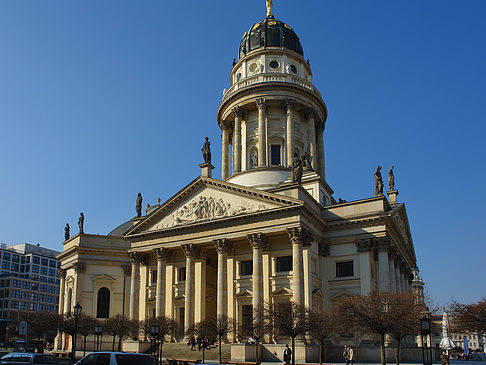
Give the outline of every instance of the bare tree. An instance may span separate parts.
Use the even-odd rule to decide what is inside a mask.
[[[333,334],[334,328],[334,317],[331,311],[323,310],[318,311],[309,311],[309,323],[308,330],[311,337],[318,342],[320,347],[319,356],[319,363],[322,364],[323,362],[323,348],[324,340],[328,338]]]
[[[122,350],[121,349],[121,340],[131,335],[137,335],[139,327],[139,322],[135,320],[130,320],[126,317],[119,314],[114,316],[107,319],[103,324],[104,331],[113,337],[112,352],[115,348],[115,342],[117,335],[120,340],[118,346],[118,351]]]
[[[56,331],[60,327],[61,317],[57,313],[49,312],[18,311],[12,312],[11,317],[12,321],[18,323],[22,321],[27,322],[30,333],[35,333],[37,336],[37,348],[40,353],[41,349],[41,337],[48,331]]]
[[[88,336],[95,333],[94,332],[95,326],[99,323],[95,318],[91,316],[84,313],[81,313],[79,318],[78,321],[78,331],[83,337],[83,356],[85,356],[86,350],[86,341]]]
[[[292,344],[292,364],[295,365],[295,339],[299,336],[305,335],[308,327],[308,310],[303,306],[292,301],[286,301],[284,302],[277,302],[270,306],[269,306],[267,315],[269,324],[273,328],[274,332],[277,336],[281,336],[290,337]]]
[[[156,318],[152,318],[145,320],[140,323],[141,328],[147,338],[150,336],[152,326],[157,325],[159,329],[159,336],[161,347],[159,357],[160,358],[162,357],[162,353],[164,340],[165,336],[171,335],[175,335],[177,328],[177,323],[169,317],[161,316]]]
[[[486,297],[476,303],[470,304],[461,304],[457,302],[453,302],[450,308],[451,314],[451,326],[454,331],[466,333],[474,332],[479,334],[486,333]]]
[[[226,337],[228,333],[232,331],[233,327],[233,320],[225,316],[219,316],[217,317],[211,317],[203,321],[198,323],[195,327],[195,331],[198,335],[203,332],[203,336],[212,337],[218,337],[219,357],[219,362],[222,363],[222,341],[223,337]]]

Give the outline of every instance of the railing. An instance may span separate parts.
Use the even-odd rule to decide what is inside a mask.
[[[283,74],[260,74],[254,76],[248,77],[232,85],[229,89],[224,91],[223,100],[227,98],[234,93],[239,90],[259,83],[276,82],[288,83],[297,85],[318,94],[320,96],[321,96],[320,92],[309,82],[305,80],[291,75]]]

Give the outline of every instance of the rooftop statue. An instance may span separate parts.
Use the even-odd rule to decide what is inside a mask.
[[[142,215],[142,204],[143,200],[142,195],[139,191],[136,202],[136,208],[137,216],[139,219]]]
[[[375,196],[378,196],[383,195],[383,183],[382,176],[380,170],[381,170],[381,166],[378,165],[378,166],[374,174],[375,180]]]
[[[273,1],[271,0],[266,0],[267,13],[267,17],[273,16],[272,11],[273,5]]]
[[[70,227],[68,223],[67,222],[64,230],[65,232],[65,240],[68,240],[70,237]]]
[[[393,164],[390,168],[388,175],[389,190],[392,191],[396,190],[395,189],[394,182],[394,175],[393,171],[394,167]]]
[[[300,185],[302,180],[303,170],[303,159],[295,152],[294,154],[292,166],[291,176],[291,180],[293,183],[297,183]]]
[[[84,234],[84,220],[85,218],[83,212],[81,212],[78,221],[79,232],[80,234]]]
[[[302,157],[302,164],[303,162],[304,171],[314,171],[312,167],[312,161],[313,157],[306,151]]]
[[[207,163],[211,164],[211,155],[209,138],[207,137],[205,137],[205,141],[203,145],[202,151],[204,162]]]

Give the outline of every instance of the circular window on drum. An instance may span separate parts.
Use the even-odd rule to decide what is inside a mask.
[[[273,60],[273,62],[272,60],[269,64],[270,68],[274,69],[278,69],[280,65],[278,61]]]
[[[251,65],[250,63],[249,70],[252,74],[253,73],[257,71],[259,66],[259,64],[257,63],[252,63]]]
[[[291,64],[290,67],[291,72],[295,74],[297,74],[298,70],[297,72],[297,67],[295,65]]]

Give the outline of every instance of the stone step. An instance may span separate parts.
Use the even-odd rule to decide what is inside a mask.
[[[192,352],[190,346],[187,346],[187,343],[164,343],[162,353],[162,358],[171,358],[193,360],[202,360],[203,352],[197,350]],[[219,360],[219,347],[216,345],[214,345],[210,347],[210,350],[206,349],[204,353],[205,360]],[[231,360],[231,344],[222,344],[222,361],[226,362]]]

